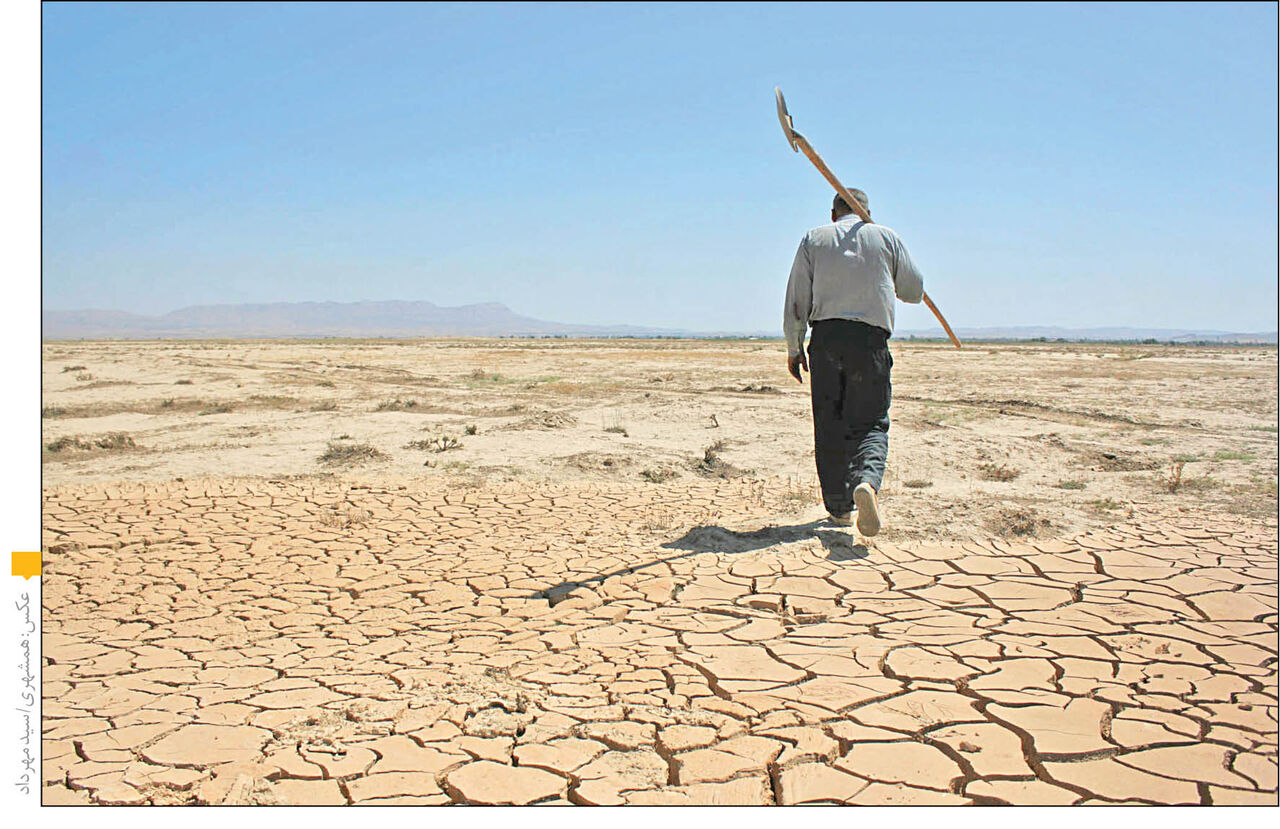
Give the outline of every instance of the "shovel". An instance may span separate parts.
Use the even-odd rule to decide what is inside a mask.
[[[783,95],[779,88],[775,88],[777,111],[778,117],[788,141],[793,151],[802,152],[813,164],[844,200],[858,215],[864,222],[871,223],[870,214],[841,183],[803,136],[794,129],[791,118],[788,113]],[[939,310],[929,297],[927,293],[923,293],[923,301],[938,320],[956,348],[961,348],[961,343]]]

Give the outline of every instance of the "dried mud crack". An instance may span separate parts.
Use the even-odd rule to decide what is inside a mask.
[[[848,555],[822,535],[833,531],[795,515],[789,480],[677,480],[658,485],[604,481],[449,489],[432,482],[383,487],[304,479],[65,486],[44,491],[43,803],[515,804],[1072,803],[1277,804],[1276,523],[1232,515],[1144,512],[1121,526],[1064,537],[923,544],[866,541]],[[362,520],[333,521],[336,504]]]

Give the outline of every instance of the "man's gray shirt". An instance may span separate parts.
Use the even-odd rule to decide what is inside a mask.
[[[828,319],[855,320],[877,326],[892,334],[894,322],[894,296],[908,303],[919,303],[923,295],[923,279],[898,236],[886,226],[864,222],[852,213],[833,223],[811,229],[801,242],[794,261],[786,294],[783,325],[790,357],[801,353],[807,327],[810,323]]]

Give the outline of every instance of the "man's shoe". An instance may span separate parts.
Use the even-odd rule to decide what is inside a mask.
[[[829,513],[829,521],[838,526],[848,527],[853,525],[853,521],[851,516],[848,512],[842,515],[837,515],[833,513]]]
[[[879,516],[875,490],[866,482],[859,484],[855,489],[853,494],[857,515],[857,529],[864,536],[875,536],[881,528],[881,520]]]

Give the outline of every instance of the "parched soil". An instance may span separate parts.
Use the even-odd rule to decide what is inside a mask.
[[[785,382],[782,349],[771,342],[442,341],[430,342],[46,343],[44,442],[75,450],[44,452],[43,803],[654,803],[1215,803],[1277,804],[1276,350],[976,345],[957,353],[935,345],[897,344],[890,474],[882,502],[888,528],[873,540],[826,524],[815,498],[807,389]],[[98,381],[91,389],[64,366],[80,366]]]

